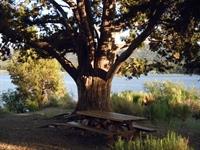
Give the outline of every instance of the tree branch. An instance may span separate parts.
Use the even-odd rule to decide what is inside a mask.
[[[93,26],[91,18],[88,16],[91,15],[91,10],[88,5],[89,1],[85,0],[80,0],[78,1],[77,2],[77,6],[80,18],[80,34],[87,44],[85,48],[86,48],[87,54],[86,56],[85,54],[85,60],[87,60],[89,66],[93,65],[92,63],[94,59],[95,44]]]
[[[43,25],[49,23],[54,23],[63,24],[61,25],[66,26],[64,19],[59,18],[59,19],[54,18],[54,16],[43,16],[42,18],[38,18],[33,20],[27,19],[23,21],[25,22],[29,25]]]
[[[118,27],[123,25],[127,23],[126,22],[132,19],[137,16],[137,13],[140,12],[146,12],[147,10],[151,10],[155,9],[155,0],[150,0],[152,1],[144,2],[144,3],[132,6],[127,7],[129,8],[129,12],[122,14],[121,14],[119,19],[114,22],[115,27]]]
[[[77,22],[78,25],[80,22],[80,17],[78,12],[77,5],[73,0],[62,0],[67,4],[68,4],[72,11],[73,11],[75,18]]]
[[[60,12],[62,16],[65,20],[65,25],[64,25],[67,29],[69,31],[73,31],[73,30],[70,24],[67,22],[68,18],[67,14],[59,4],[54,0],[49,0],[50,3]]]
[[[122,53],[121,54],[115,61],[115,62],[111,67],[108,72],[107,75],[106,79],[108,79],[113,76],[116,71],[120,68],[121,63],[125,61],[139,45],[151,34],[159,19],[160,19],[166,8],[166,6],[162,3],[161,3],[158,8],[155,12],[153,16],[150,19],[147,26],[144,30],[138,37],[134,39],[128,48]]]
[[[99,40],[97,49],[95,55],[95,68],[104,68],[106,71],[109,65],[109,64],[104,61],[104,60],[108,58],[108,57],[109,56],[104,54],[108,54],[109,51],[113,51],[112,50],[114,44],[114,40],[112,36],[113,26],[113,18],[115,14],[116,0],[104,0],[103,3],[103,9],[102,20],[100,28],[100,38]],[[103,62],[105,63],[100,63]]]
[[[111,21],[112,22],[116,3],[116,0],[107,0],[103,1],[103,10],[102,21],[100,29],[101,34],[100,37],[100,41],[99,41],[100,43],[98,44],[100,48],[102,46],[104,42],[110,42],[109,39],[111,37],[111,33],[113,28],[112,29],[112,25]]]
[[[75,83],[78,75],[77,70],[71,62],[64,57],[62,56],[58,53],[56,51],[49,43],[45,42],[40,42],[32,41],[28,44],[32,47],[40,50],[45,50],[48,54],[54,58],[58,59],[57,60],[62,66],[69,74],[69,75],[74,79]]]

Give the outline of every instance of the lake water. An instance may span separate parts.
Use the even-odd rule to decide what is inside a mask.
[[[172,74],[150,74],[147,76],[142,76],[139,78],[134,78],[130,80],[127,79],[123,77],[115,77],[112,84],[112,92],[119,92],[127,90],[138,91],[144,91],[144,83],[148,82],[157,81],[169,81],[177,83],[181,83],[185,85],[186,87],[191,88],[195,88],[200,89],[200,76],[198,75],[192,75]],[[4,73],[0,73],[0,95],[2,92],[6,92],[9,89],[15,89],[15,87],[11,82],[11,80],[9,74],[6,72],[2,72]],[[73,98],[74,99],[76,100],[77,98],[77,89],[75,84],[73,80],[66,74],[65,75],[64,82],[66,86],[68,91]]]

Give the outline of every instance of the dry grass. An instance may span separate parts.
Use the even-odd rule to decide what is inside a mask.
[[[21,146],[10,144],[0,142],[0,150],[35,150],[35,149],[25,146]]]

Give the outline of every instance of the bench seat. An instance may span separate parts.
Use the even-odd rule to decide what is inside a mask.
[[[143,131],[146,132],[155,132],[157,130],[152,128],[151,128],[139,125],[135,124],[131,124],[133,125],[131,126],[137,130]]]
[[[114,135],[121,135],[135,133],[135,131],[134,130],[120,131],[111,131],[113,132],[104,129],[100,129],[93,127],[83,125],[77,122],[71,121],[72,122],[67,122],[66,125],[72,127],[78,128],[90,131],[95,132],[102,134],[111,136]],[[134,124],[133,126],[134,128],[135,129],[139,131],[150,132],[152,132],[157,131],[155,129],[142,126]]]
[[[65,123],[67,124],[67,126],[78,128],[90,131],[95,132],[106,135],[111,136],[113,135],[113,133],[107,130],[103,129],[98,129],[94,127],[91,127],[83,125],[77,122],[72,121],[70,122]]]

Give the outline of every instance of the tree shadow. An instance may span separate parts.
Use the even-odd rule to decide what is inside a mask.
[[[60,150],[64,149],[65,150],[69,149],[74,150],[94,150],[94,149],[98,150],[109,149],[105,146],[106,144],[106,139],[102,136],[85,132],[84,131],[85,135],[81,135],[82,131],[68,128],[39,128],[42,126],[54,122],[55,120],[45,118],[44,116],[32,114],[26,115],[5,115],[0,117],[0,149],[3,145],[6,149],[12,148],[17,150],[18,146],[20,150],[26,149],[49,150]]]

